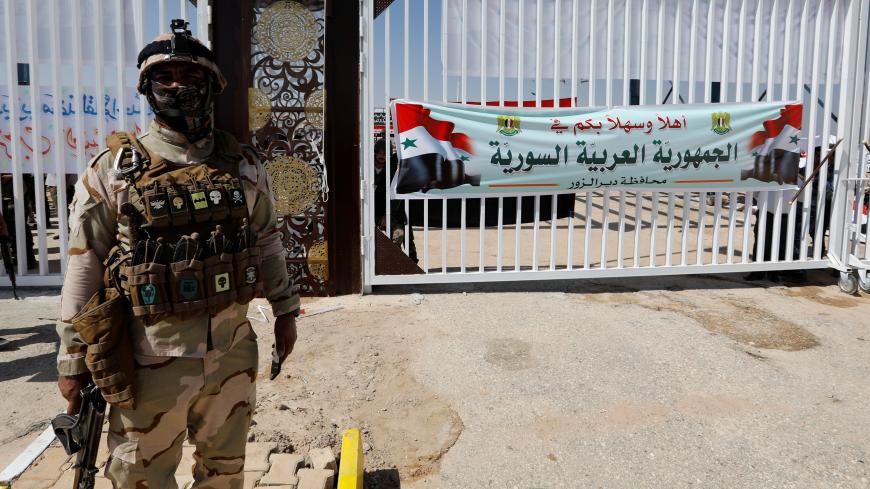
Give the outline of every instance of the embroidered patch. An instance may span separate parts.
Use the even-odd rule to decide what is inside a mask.
[[[188,300],[193,298],[197,295],[198,289],[198,283],[196,279],[182,279],[179,283],[179,292],[181,296]]]
[[[139,289],[141,298],[143,304],[148,305],[153,305],[156,301],[156,296],[157,290],[155,284],[145,284]]]
[[[215,292],[222,292],[230,290],[230,286],[229,273],[225,272],[215,276],[214,278]]]

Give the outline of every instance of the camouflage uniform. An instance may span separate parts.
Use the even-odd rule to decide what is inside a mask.
[[[131,331],[136,362],[137,406],[133,410],[112,408],[109,417],[109,448],[111,457],[105,472],[117,487],[175,488],[174,471],[180,460],[185,434],[196,445],[194,473],[195,487],[238,488],[242,486],[245,443],[254,405],[257,356],[256,336],[246,317],[247,305],[234,304],[215,315],[182,320],[172,317],[147,327],[137,318],[132,318]],[[128,197],[127,183],[112,172],[112,154],[106,150],[91,162],[77,187],[71,208],[68,265],[62,295],[58,373],[69,376],[87,372],[83,357],[85,347],[68,322],[102,285],[103,261],[114,242],[130,242],[126,218],[118,211]],[[258,233],[262,257],[262,277],[266,296],[276,316],[298,310],[299,302],[288,277],[268,176],[256,156],[241,148],[229,134],[219,131],[191,145],[183,135],[153,121],[147,134],[139,139],[149,152],[177,164],[191,164],[229,158],[239,161],[239,172],[246,198],[252,229]]]

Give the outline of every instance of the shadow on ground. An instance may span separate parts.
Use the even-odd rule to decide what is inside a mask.
[[[381,469],[365,472],[364,477],[364,487],[371,489],[401,489],[401,483],[398,469],[392,468],[389,469]]]
[[[468,292],[496,293],[505,292],[559,292],[587,294],[650,291],[667,291],[713,289],[739,289],[776,287],[829,286],[837,283],[837,278],[828,270],[810,270],[802,280],[786,274],[776,281],[768,279],[755,281],[744,280],[745,273],[685,275],[646,277],[581,279],[547,280],[535,280],[512,282],[435,284],[378,286],[374,290],[375,294],[385,295],[404,294],[415,292],[432,294],[437,292],[446,294]]]

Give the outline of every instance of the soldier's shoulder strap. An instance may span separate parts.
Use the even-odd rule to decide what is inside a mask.
[[[116,131],[106,138],[106,142],[108,149],[111,153],[113,162],[113,169],[125,177],[131,177],[135,179],[139,177],[145,169],[155,166],[164,162],[161,158],[151,153],[141,142],[136,136],[124,131]]]

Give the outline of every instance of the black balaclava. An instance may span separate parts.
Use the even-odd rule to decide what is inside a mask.
[[[211,130],[211,117],[213,106],[213,93],[211,76],[201,84],[171,87],[152,80],[148,83],[148,100],[155,114],[158,121],[173,129],[186,135],[190,141],[194,142],[206,136]]]

